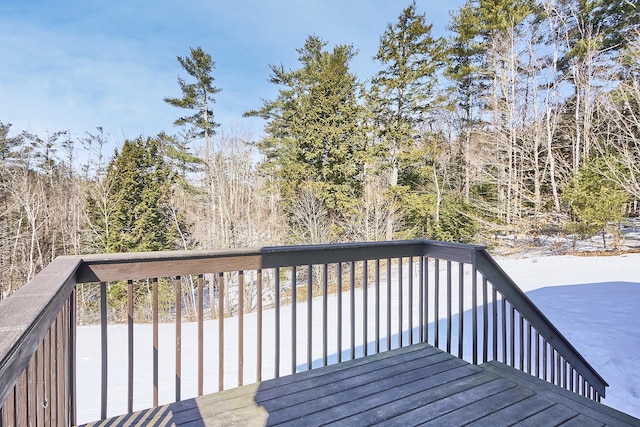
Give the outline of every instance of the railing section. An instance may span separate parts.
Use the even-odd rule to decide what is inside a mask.
[[[606,383],[515,285],[482,247],[429,241],[410,241],[313,246],[283,247],[221,252],[189,252],[85,256],[76,276],[81,292],[99,307],[100,327],[78,327],[78,334],[64,335],[77,340],[79,352],[84,350],[84,339],[92,339],[100,349],[98,380],[78,382],[78,401],[70,397],[64,407],[71,415],[77,406],[80,421],[89,421],[348,360],[424,341],[476,364],[494,359],[597,401],[604,395]],[[23,395],[22,389],[33,375],[27,372],[41,360],[45,370],[50,370],[41,354],[48,350],[38,350],[3,405],[1,420],[8,426],[19,411],[13,395]],[[110,296],[121,289],[119,307],[110,306]],[[67,320],[74,307],[61,308],[62,318]],[[83,357],[79,357],[78,375],[85,375]],[[51,329],[66,331],[64,320],[60,320]],[[67,345],[67,358],[73,354],[71,346]]]
[[[0,304],[0,426],[67,426],[75,424],[75,330],[75,272],[82,260],[62,257],[51,263],[28,284]]]

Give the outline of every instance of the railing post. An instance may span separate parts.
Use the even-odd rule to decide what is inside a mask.
[[[363,355],[366,356],[368,355],[368,264],[367,260],[363,260],[363,283],[362,287],[363,297]]]
[[[312,309],[313,297],[313,265],[307,265],[307,302],[306,300],[307,308],[307,370],[311,370],[312,364],[312,337],[313,333],[312,329],[313,321],[313,313]]]
[[[291,341],[291,373],[294,374],[297,372],[297,306],[297,268],[294,264],[291,271],[291,280],[290,284],[291,294]]]
[[[242,270],[238,272],[238,348],[238,386],[242,386],[244,383],[244,310],[245,312],[244,303],[244,271]]]
[[[101,419],[105,419],[107,416],[107,402],[108,374],[108,346],[107,323],[107,283],[101,281],[100,286],[100,314],[101,344]]]
[[[403,258],[398,256],[397,260],[398,266],[397,271],[398,279],[398,314],[398,348],[403,347],[403,284]]]
[[[158,278],[153,278],[152,281],[152,333],[153,359],[152,363],[153,379],[153,405],[158,406],[159,390],[159,300],[159,288]]]
[[[256,303],[257,329],[256,337],[257,341],[257,364],[256,381],[262,381],[262,347],[263,339],[262,335],[263,327],[262,319],[263,313],[262,305],[263,299],[263,273],[261,269],[257,269],[257,299]],[[201,368],[199,372],[203,372]]]
[[[68,338],[69,358],[68,376],[69,396],[69,409],[68,407],[70,425],[77,425],[77,392],[76,373],[77,365],[76,361],[77,353],[77,341],[76,343],[77,331],[76,323],[77,311],[77,294],[74,288],[71,294],[69,304],[69,334]]]
[[[134,325],[133,318],[134,314],[133,293],[133,280],[127,280],[127,295],[128,301],[127,306],[128,338],[128,388],[127,411],[129,413],[133,412],[133,401],[134,383],[133,379],[134,373]]]
[[[275,311],[274,315],[275,319],[275,349],[274,360],[275,366],[274,377],[279,379],[280,375],[280,339],[281,335],[280,308],[281,304],[280,289],[280,268],[276,266],[274,275],[275,307]]]
[[[322,318],[323,319],[322,324],[323,324],[322,335],[323,342],[322,343],[323,352],[322,359],[322,366],[327,366],[328,360],[328,264],[323,264],[322,283],[322,309],[323,313]]]

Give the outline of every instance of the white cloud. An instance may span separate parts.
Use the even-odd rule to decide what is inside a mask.
[[[102,125],[111,135],[135,137],[141,134],[152,135],[162,130],[173,132],[172,123],[181,113],[161,102],[164,96],[179,96],[177,77],[184,74],[176,60],[176,55],[187,56],[189,47],[200,46],[212,55],[217,67],[214,73],[216,85],[222,88],[214,107],[217,120],[225,126],[246,122],[250,131],[258,131],[263,127],[258,122],[241,118],[243,112],[260,106],[261,99],[275,97],[276,89],[267,82],[270,63],[296,67],[296,48],[301,47],[309,34],[316,34],[332,45],[348,42],[361,52],[353,61],[353,69],[363,81],[376,71],[371,59],[386,24],[394,21],[408,2],[357,0],[347,2],[335,0],[312,1],[284,0],[273,2],[258,1],[216,2],[189,0],[183,2],[142,0],[137,2],[96,0],[88,3],[78,0],[33,3],[9,0],[0,7],[0,55],[5,61],[0,70],[0,121],[14,123],[14,128],[35,133],[64,129],[78,135]],[[445,10],[431,14],[428,10],[427,17],[449,20]],[[443,7],[429,2],[424,8]]]

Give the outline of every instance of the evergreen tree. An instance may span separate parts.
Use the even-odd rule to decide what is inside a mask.
[[[615,224],[614,230],[615,242],[619,241],[619,224],[624,217],[626,205],[629,200],[629,195],[616,183],[607,177],[608,170],[603,159],[597,156],[590,156],[581,166],[577,173],[566,187],[562,197],[568,203],[573,217],[575,230],[582,234],[591,235],[601,232],[604,246],[606,248],[605,232],[610,224]]]
[[[282,87],[277,98],[271,101],[266,101],[260,110],[246,112],[247,116],[260,116],[267,120],[266,131],[268,136],[257,145],[266,157],[264,166],[268,172],[276,177],[287,209],[290,213],[305,187],[305,192],[313,191],[333,220],[347,215],[354,207],[354,201],[361,196],[362,180],[364,133],[361,126],[362,110],[357,101],[359,85],[355,77],[349,70],[349,63],[355,54],[353,46],[341,45],[335,46],[332,51],[325,50],[326,43],[316,36],[309,36],[303,48],[298,49],[300,68],[288,71],[281,66],[271,66],[272,73],[270,81]]]
[[[432,137],[421,135],[420,127],[426,128],[431,118],[430,114],[435,110],[437,75],[445,57],[445,43],[443,39],[431,37],[432,25],[426,23],[425,14],[417,14],[415,0],[400,15],[396,24],[389,24],[381,38],[378,51],[373,60],[379,61],[384,67],[372,80],[373,105],[377,128],[380,130],[381,150],[383,165],[389,172],[388,184],[393,192],[398,192],[397,185],[404,184],[413,192],[419,192],[405,199],[414,202],[417,196],[421,203],[429,203],[428,199],[417,195],[424,194],[425,180],[430,179],[429,160],[424,158],[433,154]],[[390,215],[387,227],[387,239],[393,238],[394,218]]]
[[[597,111],[597,133],[596,148],[607,167],[606,175],[637,200],[640,200],[640,30],[629,35],[629,45],[618,58],[618,66],[610,68],[611,78],[618,81],[616,88],[599,99],[599,103]]]
[[[637,3],[626,0],[557,0],[554,12],[563,20],[562,35],[565,41],[559,63],[559,69],[562,73],[563,78],[573,86],[573,93],[566,103],[568,129],[567,134],[572,146],[572,172],[576,173],[583,158],[588,157],[596,137],[595,133],[597,125],[594,121],[598,99],[602,94],[602,88],[608,85],[615,86],[619,83],[616,77],[609,79],[612,75],[609,70],[615,67],[615,60],[624,53],[634,38],[634,34],[640,29],[640,8]]]
[[[433,227],[432,235],[434,239],[454,242],[469,243],[473,241],[478,230],[478,225],[474,219],[470,207],[461,200],[456,200],[454,194],[448,194],[444,199],[439,214],[439,219]]]
[[[479,94],[482,90],[482,80],[479,65],[479,56],[482,50],[476,38],[479,23],[471,3],[465,3],[456,14],[452,14],[452,21],[449,28],[452,32],[453,36],[448,48],[447,65],[444,75],[452,82],[449,99],[449,108],[457,113],[457,122],[455,126],[458,134],[458,148],[454,168],[460,171],[458,190],[462,192],[465,202],[469,203],[471,190],[471,163],[472,135],[479,122],[479,112],[481,104]]]
[[[627,0],[557,0],[557,11],[565,18],[566,34],[570,48],[567,53],[565,65],[569,66],[572,58],[584,59],[594,49],[603,51],[610,55],[614,55],[628,47],[629,40],[628,36],[634,32],[640,29],[640,8],[637,3]]]
[[[89,218],[99,238],[101,249],[106,252],[152,251],[173,249],[177,248],[177,225],[169,207],[171,187],[174,178],[169,168],[164,161],[160,138],[126,140],[120,152],[116,151],[114,157],[108,166],[105,180],[107,184],[102,195],[94,192],[88,199]]]
[[[11,158],[15,156],[16,151],[20,146],[22,142],[23,138],[20,136],[9,136],[11,129],[12,125],[7,123],[0,122],[0,161],[1,161],[0,165],[3,169],[7,166],[6,162]]]
[[[164,101],[172,106],[195,111],[192,115],[179,118],[173,123],[178,126],[190,125],[196,130],[195,137],[204,138],[207,155],[210,149],[211,138],[215,133],[215,129],[218,125],[214,120],[214,116],[211,106],[215,102],[214,95],[221,90],[213,85],[214,79],[212,72],[215,67],[215,63],[210,55],[205,52],[200,46],[196,48],[190,48],[190,56],[186,57],[177,56],[177,60],[188,74],[195,79],[195,83],[188,83],[182,78],[178,76],[178,81],[182,94],[181,98],[164,97]]]
[[[461,127],[466,160],[470,159],[470,149],[483,158],[478,173],[483,175],[481,187],[491,186],[497,194],[473,203],[485,206],[485,212],[495,221],[509,226],[518,222],[522,214],[522,201],[526,196],[523,173],[531,167],[524,164],[528,148],[523,146],[528,139],[522,136],[523,128],[529,118],[533,91],[529,83],[532,79],[529,64],[532,60],[531,52],[536,43],[534,39],[537,22],[536,7],[534,0],[468,0],[454,16],[452,29],[456,32],[450,55],[451,62],[448,75],[455,80],[456,88],[466,112],[462,113]],[[478,194],[467,179],[464,190],[465,198]],[[471,138],[475,129],[479,130],[480,140],[476,147],[472,147]],[[468,161],[465,165],[465,175],[470,176]]]

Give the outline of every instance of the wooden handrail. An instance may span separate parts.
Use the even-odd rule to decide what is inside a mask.
[[[76,284],[75,273],[83,261],[78,257],[59,257],[48,265],[27,284],[6,299],[0,302],[0,403],[4,401],[29,363],[33,355],[71,294]]]
[[[486,250],[478,250],[476,264],[478,270],[532,325],[563,357],[573,367],[590,383],[601,396],[605,397],[605,388],[609,385],[563,335],[504,271],[489,254]]]
[[[64,338],[69,352],[62,391],[74,393],[74,334],[75,320],[73,291],[77,283],[127,281],[152,278],[157,287],[157,278],[200,275],[198,286],[202,287],[202,275],[210,273],[256,271],[262,284],[262,270],[275,270],[276,296],[276,319],[279,319],[280,271],[284,269],[292,270],[288,279],[293,283],[297,265],[307,274],[305,287],[310,295],[312,283],[310,265],[323,266],[323,305],[326,312],[327,266],[334,263],[339,273],[344,265],[351,265],[350,304],[353,304],[354,277],[353,267],[355,262],[375,261],[375,277],[368,277],[364,268],[362,282],[374,279],[377,305],[380,279],[379,262],[386,262],[387,301],[391,296],[391,259],[398,260],[397,279],[401,300],[403,283],[402,260],[419,260],[408,280],[410,293],[414,274],[420,275],[415,296],[420,300],[420,340],[428,341],[429,314],[427,304],[428,287],[435,286],[434,313],[438,313],[438,288],[445,285],[448,299],[451,293],[452,262],[458,263],[459,293],[470,292],[464,283],[464,265],[471,268],[473,300],[473,341],[474,361],[478,359],[477,326],[478,287],[477,274],[481,276],[485,289],[488,283],[493,287],[493,297],[489,299],[495,307],[502,298],[542,337],[562,358],[595,392],[594,398],[604,397],[607,383],[503,271],[483,246],[449,243],[424,240],[255,248],[218,251],[178,251],[58,257],[31,281],[9,298],[0,303],[0,406],[4,403],[39,350],[48,333],[61,316],[68,316],[69,329]],[[446,283],[440,283],[436,273],[435,282],[430,283],[427,275],[428,259],[434,259],[437,272],[439,260],[446,261]],[[447,310],[447,349],[451,351],[451,330],[456,327],[451,320],[451,300],[447,301],[440,314]],[[74,421],[74,397],[64,396],[65,420]],[[463,329],[463,302],[459,303],[459,336]],[[483,335],[485,356],[487,352],[487,319]],[[435,322],[435,345],[439,346],[437,318]],[[292,301],[296,301],[296,286],[291,287]],[[463,343],[460,337],[458,353],[462,357]],[[502,327],[506,328],[505,310],[503,306]],[[482,302],[486,320],[487,296]],[[381,308],[376,306],[376,326]],[[387,328],[391,319],[387,305]],[[392,331],[387,329],[387,346]],[[525,351],[532,352],[530,340]],[[498,338],[493,331],[494,348]],[[409,303],[406,311],[411,312],[413,305]],[[400,321],[404,313],[400,305]],[[367,286],[362,289],[366,299]],[[374,345],[378,351],[379,337]],[[312,366],[309,353],[307,365]],[[312,307],[307,303],[308,316]]]
[[[143,279],[151,277],[164,277],[189,274],[200,274],[215,271],[234,271],[281,267],[295,265],[320,264],[389,257],[426,256],[473,264],[476,251],[486,249],[482,246],[426,240],[372,242],[314,245],[285,246],[226,250],[195,250],[88,255],[82,256],[82,264],[78,271],[76,279],[78,283]]]
[[[95,255],[83,258],[83,264],[78,274],[78,282],[95,281],[109,281],[169,276],[179,274],[198,274],[213,271],[237,271],[311,264],[323,264],[389,257],[424,256],[474,265],[482,275],[494,285],[500,292],[564,358],[568,362],[577,369],[602,397],[605,393],[606,382],[527,297],[491,257],[483,246],[424,240],[376,242],[271,247],[218,251],[184,251],[153,253]]]
[[[79,269],[76,278],[77,283],[102,282],[125,280],[136,280],[154,277],[169,277],[179,275],[194,275],[218,271],[235,271],[260,268],[261,256],[259,249],[241,249],[239,250],[209,251],[202,250],[150,252],[123,254],[86,255],[81,257],[82,263]]]

